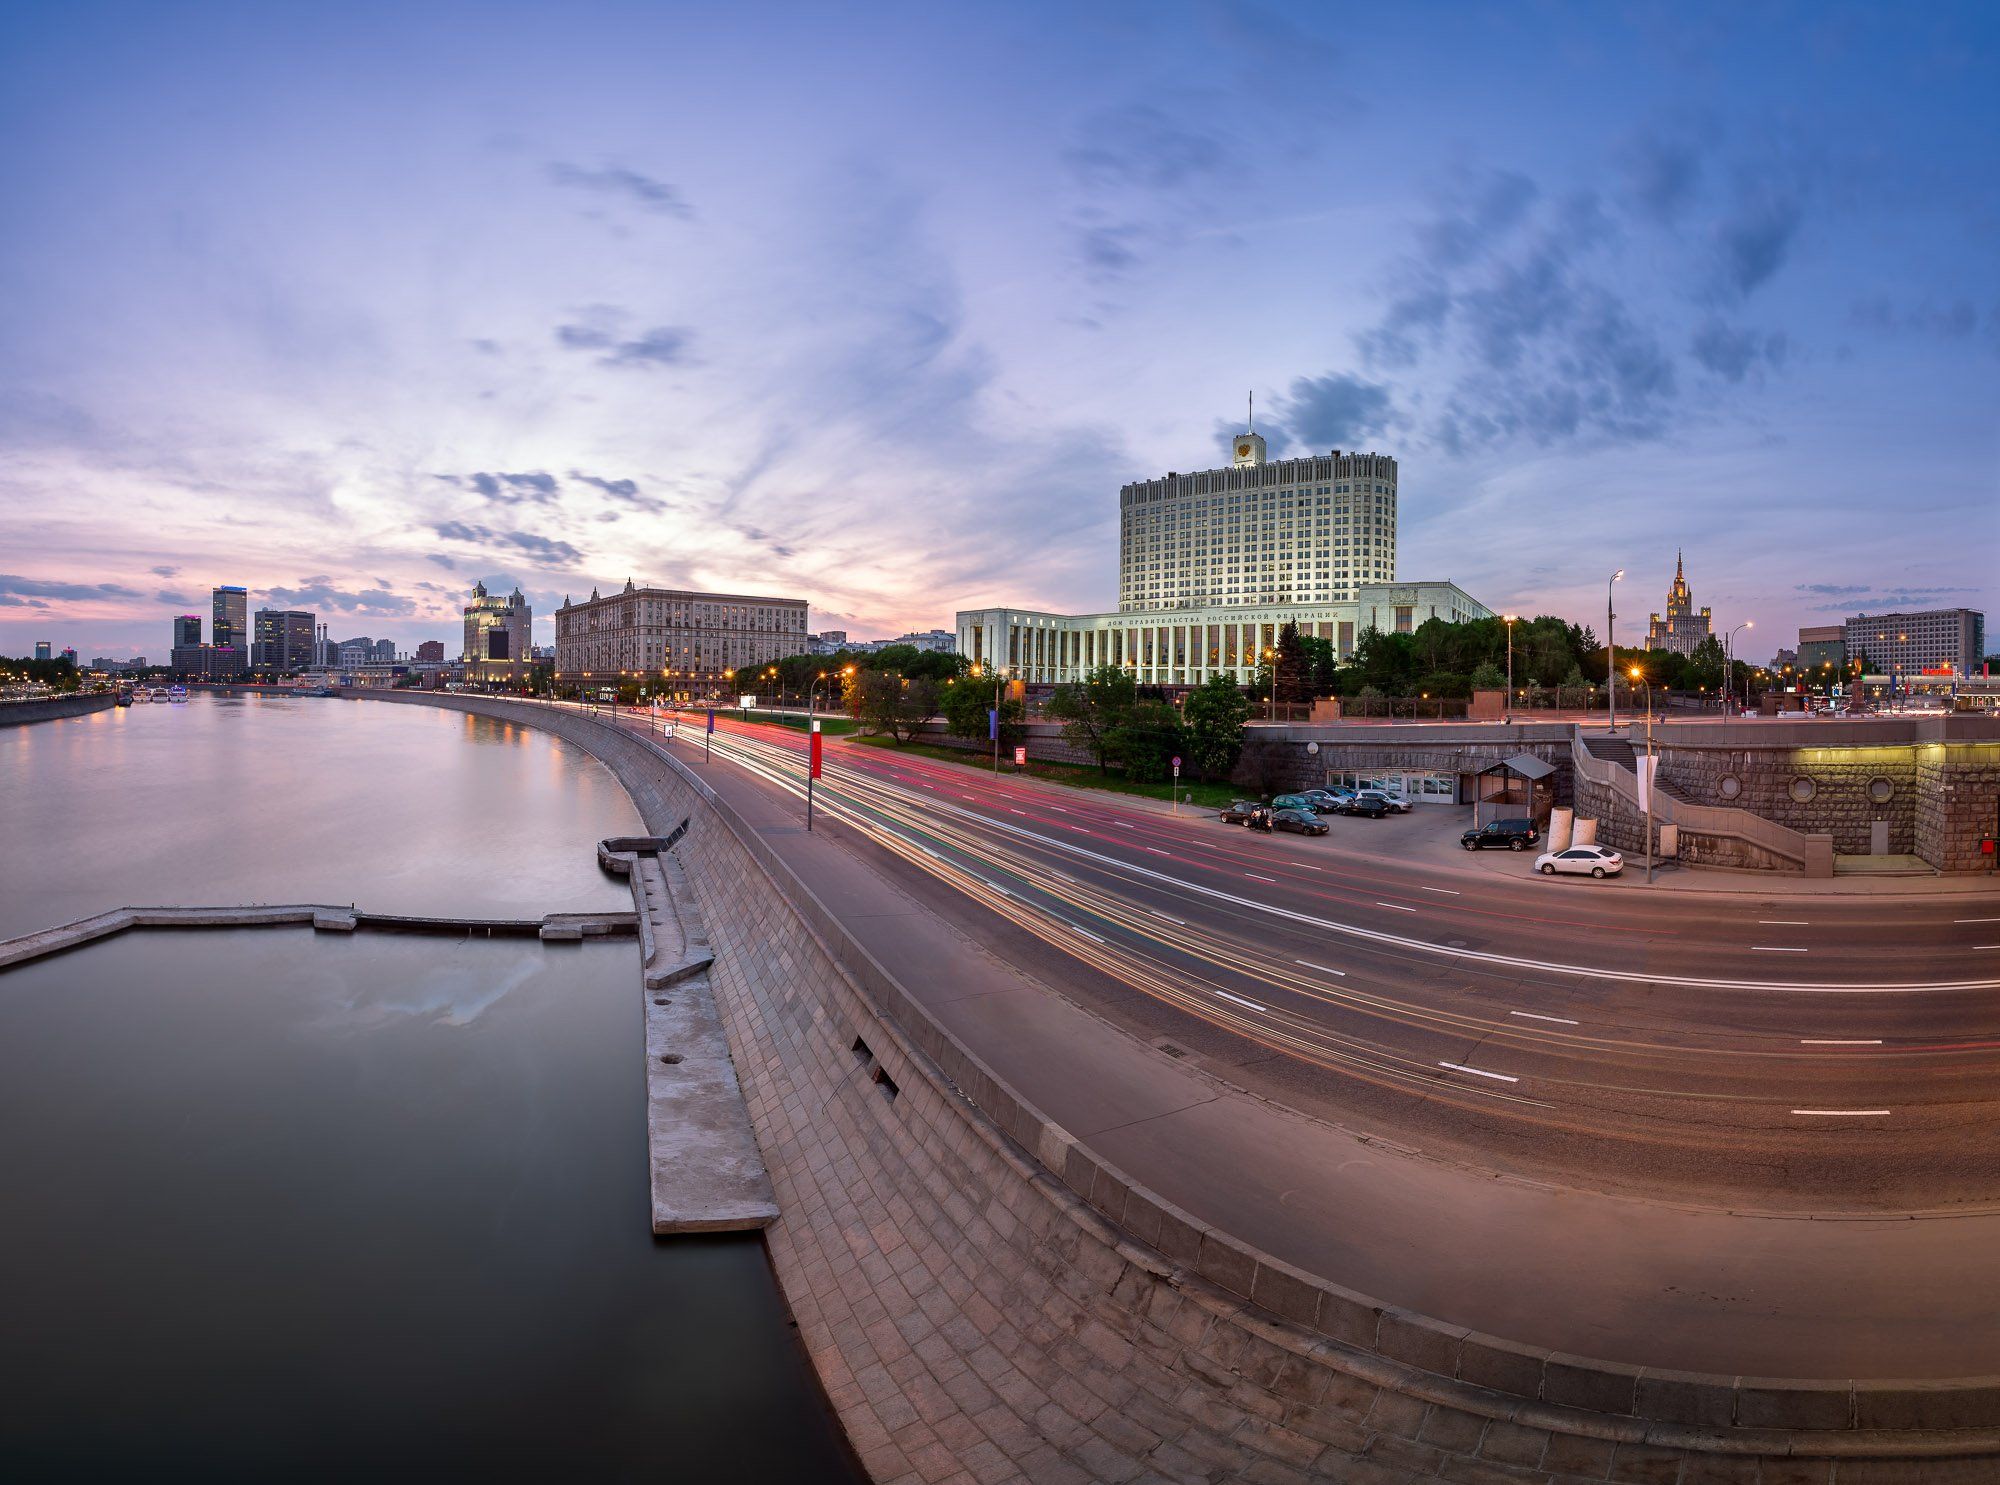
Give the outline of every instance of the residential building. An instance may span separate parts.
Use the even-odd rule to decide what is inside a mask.
[[[556,615],[556,675],[561,679],[594,683],[647,675],[671,694],[695,697],[726,694],[733,670],[805,653],[807,608],[805,599],[641,588],[628,581],[623,589],[606,598],[594,590],[588,602],[574,603],[566,596]]]
[[[436,665],[444,663],[445,658],[443,643],[434,639],[419,643],[415,653],[415,661],[420,664]]]
[[[335,665],[344,670],[373,663],[375,659],[375,646],[373,640],[366,636],[339,642],[335,648]]]
[[[39,661],[48,661],[52,659],[52,641],[37,641],[34,647],[34,660]]]
[[[1286,624],[1296,624],[1302,635],[1328,640],[1342,658],[1352,657],[1360,637],[1372,627],[1386,633],[1411,633],[1433,618],[1453,623],[1494,616],[1491,610],[1448,581],[1356,584],[1356,600],[1309,604],[1213,605],[1170,612],[1117,612],[1069,616],[1007,608],[960,611],[957,651],[982,669],[1000,668],[1034,685],[1081,680],[1095,667],[1110,664],[1134,670],[1140,684],[1193,687],[1219,671],[1247,684]]]
[[[933,629],[928,631],[907,633],[885,643],[889,645],[909,645],[923,652],[952,652],[958,642],[955,632],[942,629]]]
[[[175,646],[169,668],[174,674],[185,678],[215,681],[239,679],[249,671],[249,655],[236,647],[205,644]]]
[[[1965,608],[1855,616],[1844,621],[1845,656],[1850,660],[1863,660],[1866,674],[1892,677],[1950,673],[1965,677],[1979,670],[1985,656],[1984,614]]]
[[[177,616],[174,621],[172,648],[178,648],[197,646],[201,643],[201,619],[199,615],[189,614]]]
[[[66,646],[58,652],[58,658],[69,662],[73,668],[77,663],[78,653],[74,648]]]
[[[264,609],[256,611],[252,656],[253,668],[261,674],[295,673],[308,668],[316,662],[317,619],[312,612]]]
[[[1681,554],[1677,551],[1675,578],[1669,590],[1665,615],[1651,613],[1645,648],[1663,650],[1690,657],[1704,642],[1713,637],[1710,608],[1694,609]]]
[[[848,632],[843,630],[829,630],[808,636],[808,653],[815,655],[833,655],[848,647]]]
[[[385,638],[376,640],[373,647],[372,659],[377,663],[392,663],[396,661],[396,652],[394,640]]]
[[[1263,437],[1250,430],[1234,438],[1232,466],[1126,484],[1120,491],[1120,585],[1117,611],[1070,616],[998,606],[958,613],[955,649],[981,668],[1000,668],[1036,685],[1078,679],[1100,664],[1127,666],[1147,685],[1194,685],[1220,672],[1247,683],[1287,623],[1330,643],[1346,658],[1369,629],[1410,633],[1432,618],[1455,622],[1492,616],[1492,611],[1449,581],[1396,581],[1398,466],[1391,456],[1342,452],[1269,462]]]
[[[1844,672],[1846,664],[1845,625],[1835,624],[1800,628],[1798,637],[1797,666],[1803,673],[1825,672],[1828,679],[1836,679]]]
[[[1780,647],[1775,653],[1769,668],[1775,672],[1781,672],[1789,668],[1796,671],[1798,658],[1797,651]]]
[[[531,663],[532,609],[518,587],[507,597],[489,594],[481,582],[475,585],[471,601],[464,609],[464,642],[462,654],[466,681],[501,683],[525,680]]]

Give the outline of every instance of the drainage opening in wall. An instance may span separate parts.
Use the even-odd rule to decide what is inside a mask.
[[[1808,802],[1816,795],[1817,789],[1816,781],[1808,775],[1797,775],[1791,782],[1789,788],[1790,797],[1797,802]]]
[[[1868,782],[1868,796],[1874,803],[1884,803],[1890,800],[1894,793],[1894,783],[1886,776],[1876,776]]]
[[[1718,792],[1724,799],[1734,799],[1740,796],[1742,789],[1742,784],[1740,778],[1733,774],[1725,774],[1720,780],[1718,786]]]
[[[878,1066],[873,1073],[873,1080],[880,1088],[886,1099],[892,1102],[897,1098],[899,1091],[897,1084]]]
[[[682,1055],[670,1053],[661,1055],[659,1060],[662,1064],[671,1065],[675,1065],[682,1062]]]

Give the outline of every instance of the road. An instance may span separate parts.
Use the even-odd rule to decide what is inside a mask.
[[[722,721],[705,775],[931,1012],[1089,1147],[1185,1208],[1308,1270],[1457,1324],[1605,1359],[1761,1376],[1966,1375],[2000,1370],[2000,1212],[1985,1210],[1993,1038],[1972,1037],[1993,986],[1982,917],[2000,917],[1991,892],[1893,897],[1647,895],[1608,884],[1496,880],[1450,859],[1386,862],[1354,844],[1424,820],[1341,821],[1327,840],[1253,837],[1213,822],[874,748],[830,745],[816,838],[801,832],[799,735]],[[1917,963],[1849,937],[1950,940]],[[1806,952],[1765,970],[1757,943],[1789,928]],[[1958,1213],[1926,1221],[1884,1213],[1902,1207]],[[686,729],[678,750],[699,761],[700,734]]]

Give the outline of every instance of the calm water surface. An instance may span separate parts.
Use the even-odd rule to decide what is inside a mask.
[[[132,934],[0,975],[0,1283],[0,1476],[11,1478],[480,1478],[804,1481],[856,1479],[754,1237],[657,1242],[650,1236],[640,996],[631,944],[569,947],[277,930]],[[0,736],[10,786],[27,770],[37,787],[0,794],[0,902],[27,891],[64,919],[123,901],[235,901],[263,879],[266,900],[323,897],[389,905],[366,890],[333,892],[335,863],[383,866],[375,881],[426,881],[434,907],[539,912],[550,906],[526,882],[577,906],[618,902],[619,889],[565,863],[598,834],[637,823],[607,772],[548,738],[411,707],[304,701],[192,704],[137,723],[59,722]],[[58,820],[115,882],[78,909],[15,847],[21,820]],[[316,863],[292,863],[240,797],[243,770],[269,788],[303,768],[296,796],[263,809],[284,830],[299,811],[349,799],[347,830],[306,826]],[[122,859],[101,831],[134,836],[143,848]],[[243,769],[196,757],[218,738]],[[51,757],[89,771],[82,788]],[[398,809],[422,837],[401,840]]]

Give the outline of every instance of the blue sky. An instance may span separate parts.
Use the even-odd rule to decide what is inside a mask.
[[[317,607],[337,633],[456,641],[460,597],[475,579],[523,585],[543,617],[562,596],[638,581],[808,597],[814,626],[888,635],[996,601],[1085,611],[1115,604],[1116,491],[1124,480],[1214,465],[1251,389],[1274,450],[1378,449],[1401,460],[1400,577],[1453,579],[1490,605],[1601,623],[1605,575],[1622,566],[1621,636],[1663,604],[1677,547],[1719,625],[1755,620],[1761,657],[1805,624],[1901,605],[1997,607],[2000,493],[2000,10],[1990,5],[460,5],[10,5],[0,10],[0,498],[0,652],[46,638],[90,654],[166,651],[170,617],[225,581],[250,587],[253,603]]]

